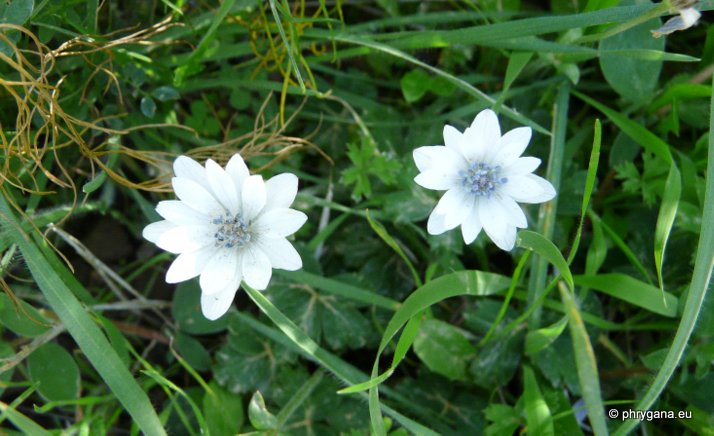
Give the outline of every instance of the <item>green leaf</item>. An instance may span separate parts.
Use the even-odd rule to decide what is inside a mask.
[[[262,395],[260,391],[256,391],[250,401],[248,408],[248,414],[251,425],[258,430],[277,430],[278,422],[276,417],[270,412],[268,410]]]
[[[534,52],[513,52],[509,57],[509,61],[507,67],[504,80],[504,92],[510,88],[513,82],[520,74],[532,57]]]
[[[34,6],[34,0],[12,0],[10,1],[4,1],[0,2],[0,24],[9,24],[22,25],[31,17]]]
[[[392,339],[403,326],[414,316],[430,306],[448,298],[462,295],[483,296],[495,294],[509,287],[510,279],[501,275],[479,271],[460,271],[437,278],[421,286],[410,295],[392,317],[384,331],[377,353],[375,364],[381,354]],[[393,362],[392,367],[377,377],[373,377],[371,380],[341,390],[340,393],[353,393],[366,390],[379,384],[388,378],[399,362]]]
[[[2,226],[10,229],[10,235],[21,251],[36,283],[42,291],[49,305],[55,312],[79,346],[82,351],[114,394],[141,429],[148,435],[162,435],[166,434],[157,415],[147,396],[124,365],[101,331],[88,314],[86,308],[79,303],[70,288],[82,289],[77,293],[86,293],[85,289],[57,258],[49,248],[43,245],[37,245],[21,231],[14,214],[4,196],[0,196],[0,219]]]
[[[175,88],[168,86],[160,86],[153,91],[152,94],[153,97],[162,102],[178,100],[180,96],[179,92]]]
[[[140,109],[142,113],[148,118],[153,118],[155,114],[157,107],[155,102],[152,98],[148,96],[144,96],[140,102]]]
[[[210,370],[211,364],[211,357],[209,353],[200,341],[189,335],[178,331],[174,338],[174,345],[177,351],[193,369],[200,371]]]
[[[503,404],[490,404],[484,411],[487,420],[491,422],[486,429],[485,432],[487,436],[491,436],[512,435],[521,424],[520,414],[513,407]]]
[[[80,374],[79,369],[72,355],[62,347],[54,343],[47,343],[33,352],[27,359],[29,376],[32,381],[39,384],[38,391],[47,401],[64,401],[77,399],[80,391]]]
[[[400,81],[400,84],[403,95],[407,103],[413,103],[421,99],[431,87],[431,77],[421,69],[414,69],[404,75]]]
[[[194,335],[209,334],[220,332],[226,329],[228,317],[224,316],[214,321],[207,320],[203,315],[200,308],[200,297],[201,291],[196,280],[191,280],[178,285],[174,293],[172,304],[172,315],[178,326],[181,331]]]
[[[51,326],[50,321],[40,314],[40,312],[28,303],[21,300],[17,300],[18,306],[13,302],[7,294],[3,293],[0,296],[0,324],[17,334],[26,337],[36,337],[46,332]]]
[[[233,394],[223,389],[213,381],[209,384],[210,390],[206,392],[203,398],[202,410],[210,435],[221,435],[238,434],[243,425],[244,419],[244,415],[243,402],[240,395]]]
[[[526,230],[523,230],[518,233],[517,246],[528,249],[540,255],[553,265],[563,277],[571,290],[574,288],[573,278],[568,265],[561,253],[553,243],[538,233]]]
[[[655,265],[657,273],[659,286],[664,295],[664,285],[662,275],[662,271],[664,260],[664,254],[669,237],[674,223],[681,194],[681,175],[675,164],[672,164],[666,181],[663,194],[655,231],[655,246],[654,251]]]
[[[531,355],[535,354],[551,345],[563,332],[567,324],[567,317],[563,317],[562,319],[550,326],[544,327],[534,331],[528,332],[526,338],[526,353]]]
[[[524,334],[519,331],[511,331],[507,336],[488,342],[480,349],[471,363],[469,370],[474,383],[479,386],[489,390],[504,386],[509,383],[515,374],[522,359],[523,341]],[[494,362],[499,362],[495,366]]]
[[[677,317],[677,311],[678,301],[677,297],[667,292],[662,291],[656,287],[640,281],[627,275],[619,273],[607,273],[609,274],[589,275],[583,275],[575,276],[575,283],[581,286],[591,288],[629,303],[636,306],[667,317]]]
[[[623,56],[607,52],[610,51],[634,49],[664,50],[665,44],[665,38],[652,38],[650,30],[661,25],[661,20],[656,18],[604,39],[599,42],[600,57],[600,66],[607,81],[617,93],[634,103],[640,103],[650,98],[656,88],[663,62],[659,60],[653,61],[645,61],[629,56]]]
[[[541,393],[536,377],[532,369],[527,366],[523,366],[524,384],[524,405],[528,427],[528,434],[537,435],[554,435],[553,418],[549,408]]]
[[[414,342],[414,351],[429,369],[446,377],[453,380],[465,380],[466,374],[467,360],[474,355],[476,350],[462,331],[447,323],[436,319],[428,319],[423,321]]]

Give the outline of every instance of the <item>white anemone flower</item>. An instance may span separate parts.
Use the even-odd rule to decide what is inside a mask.
[[[509,251],[514,247],[517,228],[527,228],[527,218],[518,203],[540,203],[553,199],[556,193],[551,183],[531,173],[541,164],[540,159],[533,157],[520,157],[530,141],[532,130],[528,127],[515,128],[502,136],[498,119],[494,111],[486,109],[479,113],[471,125],[463,133],[448,124],[444,128],[444,146],[423,146],[414,150],[413,156],[420,173],[415,179],[416,183],[429,189],[446,191],[429,217],[427,229],[430,234],[437,235],[460,226],[465,244],[471,244],[483,229],[493,242],[501,249]]]
[[[178,283],[199,276],[202,312],[207,319],[215,320],[227,312],[242,281],[253,289],[264,290],[268,285],[274,268],[294,271],[302,267],[301,257],[286,237],[296,232],[308,219],[304,213],[290,208],[297,192],[298,180],[295,175],[288,173],[279,174],[266,181],[259,175],[251,175],[242,157],[236,153],[228,162],[225,169],[212,160],[207,160],[204,167],[189,157],[181,156],[175,160],[172,184],[178,200],[160,201],[155,209],[165,220],[149,224],[143,231],[143,236],[162,249],[178,255],[165,274],[167,283]]]

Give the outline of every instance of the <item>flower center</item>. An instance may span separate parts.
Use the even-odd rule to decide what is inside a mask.
[[[462,186],[470,193],[477,196],[483,196],[490,197],[499,186],[507,183],[508,179],[505,177],[500,177],[501,170],[500,166],[491,166],[484,163],[472,163],[466,171],[460,171],[459,175],[462,177]]]
[[[216,231],[214,235],[216,247],[229,248],[236,246],[241,247],[245,245],[251,240],[251,236],[248,225],[245,223],[240,214],[233,216],[226,212],[225,214],[212,219],[212,224],[216,225]]]

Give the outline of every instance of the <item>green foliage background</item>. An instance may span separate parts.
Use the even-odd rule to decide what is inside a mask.
[[[1,134],[0,259],[0,425],[7,434],[231,434],[255,432],[273,434],[626,434],[714,434],[714,299],[707,295],[714,259],[714,135],[712,126],[714,27],[708,26],[712,1],[696,3],[703,14],[698,26],[656,40],[650,33],[676,12],[672,4],[643,1],[352,1],[261,0],[112,2],[7,0],[0,3],[0,130]],[[211,323],[200,315],[198,281],[169,286],[162,280],[171,257],[140,238],[142,227],[158,219],[152,205],[170,197],[171,160],[181,154],[224,161],[238,150],[263,177],[287,171],[297,174],[301,185],[295,206],[310,217],[294,240],[306,266],[296,273],[277,271],[264,294],[246,288],[227,316]],[[483,235],[466,247],[457,231],[429,237],[424,223],[439,197],[414,183],[413,148],[441,143],[444,123],[463,130],[484,107],[498,111],[503,131],[526,124],[535,130],[527,154],[544,160],[538,173],[554,183],[559,196],[543,206],[526,206],[530,230],[521,232],[513,252],[500,251]],[[686,412],[683,418],[624,421],[625,410]]]

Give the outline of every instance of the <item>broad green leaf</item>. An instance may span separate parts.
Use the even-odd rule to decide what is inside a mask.
[[[429,369],[446,377],[453,380],[465,380],[468,359],[473,356],[476,350],[462,331],[447,323],[436,319],[429,319],[423,321],[414,342],[414,351]]]
[[[533,355],[546,348],[554,342],[563,332],[567,324],[567,317],[562,318],[562,319],[550,326],[545,327],[527,333],[525,349],[527,354]]]
[[[608,53],[610,51],[633,49],[646,49],[662,51],[665,45],[665,38],[652,38],[650,30],[661,25],[661,20],[656,18],[600,41],[599,45],[600,53],[600,66],[606,79],[615,91],[628,100],[634,103],[640,103],[650,98],[656,88],[660,72],[662,68],[662,61],[645,61],[631,57]]]
[[[277,419],[267,408],[263,397],[260,391],[256,391],[253,395],[249,403],[248,410],[248,415],[251,425],[258,430],[276,430],[278,425]]]
[[[655,232],[655,243],[654,251],[655,265],[657,272],[659,287],[664,294],[664,285],[662,276],[662,272],[664,260],[664,254],[671,231],[674,223],[681,194],[681,175],[675,164],[672,164],[666,181],[659,212]]]
[[[490,404],[484,411],[487,420],[491,422],[485,430],[485,434],[489,436],[512,435],[521,424],[521,420],[520,413],[512,407],[505,404]]]
[[[174,338],[174,345],[177,351],[193,369],[200,371],[205,371],[210,369],[211,365],[211,357],[209,353],[205,348],[201,342],[192,336],[178,331]]]
[[[6,293],[0,293],[0,324],[17,334],[26,337],[36,337],[46,332],[51,327],[51,323],[36,309],[28,303],[21,300],[16,301],[20,304],[16,305]]]
[[[669,317],[677,317],[677,311],[678,301],[677,297],[656,287],[640,281],[630,276],[619,273],[606,273],[608,274],[590,275],[583,275],[575,276],[575,283],[580,286],[591,288],[634,305],[658,314]]]
[[[479,349],[471,363],[469,370],[472,380],[476,385],[490,390],[507,385],[515,375],[521,362],[523,351],[523,341],[524,335],[522,331],[512,331],[506,336],[489,342]],[[498,362],[497,366],[493,362]]]
[[[4,359],[6,359],[14,355],[15,353],[11,345],[4,341],[0,340],[0,363]],[[2,395],[5,390],[5,383],[11,380],[14,372],[14,368],[10,368],[10,369],[0,373],[0,395]]]
[[[80,374],[79,369],[72,355],[62,347],[51,342],[40,347],[31,354],[27,360],[30,379],[34,382],[39,383],[38,390],[47,401],[64,401],[77,399],[80,391]]]
[[[421,69],[414,69],[403,76],[400,82],[402,93],[407,103],[413,103],[421,99],[431,87],[431,77]]]
[[[227,325],[227,317],[222,317],[214,321],[207,320],[203,315],[200,308],[200,299],[201,291],[196,280],[191,280],[178,285],[174,293],[172,304],[172,315],[177,324],[179,329],[187,333],[196,335],[216,333],[225,330]]]
[[[554,435],[553,418],[550,410],[542,395],[535,375],[532,369],[527,366],[523,366],[524,384],[524,405],[528,427],[528,434],[537,435]]]
[[[13,0],[11,1],[6,1],[0,2],[0,24],[9,24],[22,25],[31,17],[34,6],[34,0]]]
[[[105,337],[69,288],[76,288],[77,293],[87,293],[85,289],[57,258],[49,248],[43,245],[37,245],[23,233],[15,223],[3,221],[10,220],[16,221],[15,216],[4,196],[0,196],[0,218],[2,226],[10,229],[11,237],[21,250],[34,279],[44,295],[48,303],[63,323],[89,361],[138,425],[148,435],[162,435],[166,434],[147,396],[124,365]]]
[[[244,415],[243,402],[240,395],[230,393],[222,388],[214,382],[209,383],[210,390],[204,394],[202,408],[205,421],[210,435],[230,435],[239,433],[244,421]]]

